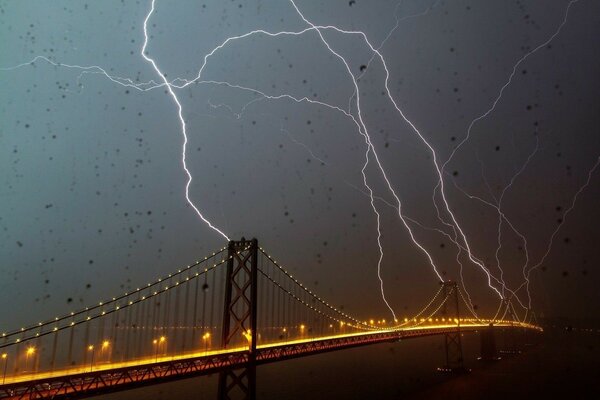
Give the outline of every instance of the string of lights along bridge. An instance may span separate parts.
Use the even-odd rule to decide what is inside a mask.
[[[424,336],[441,335],[445,337],[446,369],[463,368],[461,333],[493,329],[542,331],[533,324],[511,320],[511,308],[508,302],[491,319],[481,319],[472,314],[458,285],[453,282],[442,282],[439,289],[417,314],[398,320],[363,320],[336,308],[301,283],[253,240],[241,239],[196,262],[134,290],[70,313],[2,334],[0,345],[2,380],[0,387],[0,398],[17,399],[59,398],[121,390],[185,376],[221,372],[224,388],[231,370],[297,357],[358,346]]]

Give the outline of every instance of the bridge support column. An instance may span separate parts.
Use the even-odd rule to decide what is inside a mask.
[[[483,328],[480,332],[481,348],[481,355],[479,359],[481,361],[495,361],[499,360],[496,344],[495,337],[495,329],[492,323],[487,328]]]
[[[505,354],[519,354],[522,352],[521,345],[521,334],[520,329],[510,326],[512,327],[506,328],[503,331],[504,341],[504,345],[502,350],[500,350],[500,353]]]
[[[451,322],[453,318],[456,323],[456,331],[444,334],[444,344],[446,363],[443,367],[438,368],[439,371],[448,372],[465,372],[469,371],[464,366],[464,361],[460,328],[460,318],[458,296],[458,286],[456,282],[442,282],[443,288],[443,293],[445,300],[442,312]]]

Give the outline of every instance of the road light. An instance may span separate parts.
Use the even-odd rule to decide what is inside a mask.
[[[25,370],[27,370],[28,366],[28,361],[30,356],[32,356],[35,352],[35,347],[28,347],[26,351],[26,357]]]
[[[111,342],[107,340],[102,341],[101,350],[102,354],[105,350],[109,349]],[[106,361],[109,361],[109,357],[108,358],[107,356]]]
[[[305,324],[300,324],[299,327],[300,333],[300,337],[303,337],[304,336],[306,327]]]
[[[205,344],[205,352],[208,352],[209,343],[211,336],[210,332],[206,332],[202,337],[203,340]]]
[[[94,345],[89,345],[87,350],[91,352],[91,356],[90,371],[91,372],[93,371],[94,357],[95,354]]]
[[[7,368],[8,355],[5,353],[4,352],[1,356],[2,360],[4,361],[3,374],[3,385],[5,384],[5,380],[6,376]]]
[[[158,355],[159,349],[162,344],[166,342],[166,337],[164,336],[162,336],[157,339],[154,339],[153,341],[153,345],[154,343],[156,349],[155,352],[155,362],[159,361],[158,360]]]

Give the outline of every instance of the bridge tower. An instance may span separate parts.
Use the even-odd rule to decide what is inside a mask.
[[[243,238],[239,241],[230,241],[228,247],[228,257],[225,287],[225,299],[221,343],[226,349],[233,339],[242,335],[248,339],[250,356],[255,356],[256,348],[257,308],[257,260],[258,246],[257,239],[247,240]]]
[[[463,353],[460,328],[459,295],[458,290],[459,290],[457,282],[449,281],[441,283],[443,290],[443,295],[445,299],[442,310],[442,313],[447,319],[456,321],[456,331],[450,332],[444,334],[444,344],[446,363],[444,367],[438,368],[438,370],[446,372],[465,372]]]
[[[244,368],[237,370],[226,370],[221,372],[219,378],[219,399],[227,400],[235,398],[250,399],[255,399],[255,384],[256,374],[255,369],[257,334],[257,274],[258,266],[257,262],[258,248],[257,239],[246,240],[243,236],[240,241],[230,241],[228,247],[228,258],[226,274],[223,322],[221,336],[221,343],[223,348],[227,348],[230,343],[238,341],[240,336],[244,336],[248,341],[248,363]]]
[[[504,329],[503,333],[504,339],[504,349],[501,350],[500,353],[509,354],[521,354],[521,340],[520,329],[512,328],[510,329]],[[512,303],[511,299],[506,299],[505,302],[510,321],[514,321],[517,320],[512,307]]]

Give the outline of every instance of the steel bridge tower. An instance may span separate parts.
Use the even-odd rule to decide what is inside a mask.
[[[461,337],[460,324],[459,297],[459,288],[457,282],[451,281],[441,283],[443,290],[443,295],[445,299],[441,312],[450,322],[455,321],[457,328],[455,332],[449,332],[444,334],[444,344],[446,363],[444,367],[438,368],[440,371],[449,372],[463,372],[467,370],[464,366],[464,361]]]
[[[219,399],[226,400],[234,398],[254,399],[256,390],[256,369],[255,365],[256,357],[257,331],[257,276],[258,266],[257,262],[258,250],[258,243],[256,238],[248,240],[242,237],[240,241],[230,241],[228,245],[228,259],[226,272],[225,297],[221,343],[223,348],[227,348],[232,341],[242,335],[248,340],[249,349],[248,362],[244,369],[232,370],[221,371],[219,378]]]

